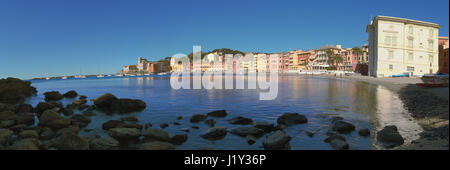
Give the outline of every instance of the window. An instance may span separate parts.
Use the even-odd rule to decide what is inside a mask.
[[[431,49],[433,49],[434,45],[433,41],[431,39],[428,44],[428,48]]]
[[[412,34],[413,32],[413,27],[411,26],[409,26],[408,33]]]
[[[389,36],[385,36],[385,43],[386,45],[390,45],[391,43],[391,37]]]
[[[433,62],[433,58],[434,59],[432,55],[429,55],[429,62]]]
[[[397,42],[397,37],[393,36],[395,37],[392,37],[392,45],[395,46],[396,46]]]
[[[413,53],[408,53],[408,59],[409,61],[413,61],[414,59]]]
[[[432,37],[434,36],[434,32],[431,28],[429,31],[429,36]]]
[[[414,71],[414,67],[408,66],[407,67],[407,71]]]
[[[394,57],[394,52],[393,51],[389,51],[388,54],[388,59],[393,59]]]
[[[408,39],[408,47],[412,48],[413,46],[413,39]]]
[[[393,65],[391,63],[389,66],[389,70],[393,70]]]

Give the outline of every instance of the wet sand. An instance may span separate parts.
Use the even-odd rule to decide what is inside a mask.
[[[448,105],[449,95],[449,87],[435,88],[426,88],[417,86],[414,84],[422,82],[420,78],[408,78],[404,77],[400,78],[391,78],[389,77],[377,78],[366,76],[335,76],[333,74],[320,75],[322,76],[332,78],[346,79],[350,80],[361,81],[374,84],[381,85],[398,94],[405,105],[405,109],[407,109],[418,123],[424,130],[420,135],[420,139],[413,141],[409,144],[403,145],[394,149],[405,150],[449,150],[449,139],[448,141],[449,133],[449,109]]]

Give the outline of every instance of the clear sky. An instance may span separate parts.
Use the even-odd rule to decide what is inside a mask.
[[[327,1],[313,0],[309,1],[257,0],[171,0],[147,1],[121,0],[0,0],[0,78],[11,77],[25,78],[82,74],[116,73],[125,65],[136,64],[138,55],[151,60],[155,60],[178,53],[191,53],[193,45],[201,45],[204,52],[218,48],[229,48],[243,51],[276,52],[298,49],[312,49],[331,44],[340,44],[344,47],[360,46],[367,42],[366,26],[374,16],[379,15],[400,17],[432,22],[442,25],[440,35],[449,36],[449,0],[401,0],[373,1],[351,0]]]

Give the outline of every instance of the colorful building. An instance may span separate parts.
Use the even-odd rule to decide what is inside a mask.
[[[439,37],[439,72],[449,74],[449,38],[447,37]]]

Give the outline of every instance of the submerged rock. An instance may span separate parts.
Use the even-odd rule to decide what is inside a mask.
[[[242,137],[250,136],[259,137],[263,135],[264,135],[264,131],[261,129],[260,129],[253,127],[239,127],[230,130],[230,133],[235,134]]]
[[[99,108],[104,109],[109,109],[113,101],[117,99],[118,98],[113,95],[109,93],[106,93],[101,96],[97,97],[94,101],[94,105]]]
[[[137,122],[139,121],[137,117],[135,116],[131,116],[127,117],[123,117],[119,119],[122,121]]]
[[[102,129],[107,130],[114,128],[116,128],[120,127],[125,124],[123,121],[115,120],[110,120],[108,121],[104,123],[103,122]]]
[[[253,120],[249,118],[241,117],[243,116],[239,116],[228,120],[229,123],[232,124],[247,125],[253,123]]]
[[[353,124],[340,120],[334,122],[332,128],[333,130],[338,132],[341,133],[349,133],[355,130],[355,126]]]
[[[1,129],[0,127],[0,145],[4,145],[8,143],[11,139],[13,134],[13,131],[6,129]]]
[[[325,141],[323,142],[329,143],[333,140],[337,140],[335,139],[346,141],[346,138],[342,136],[338,135],[332,135],[327,138],[323,140]]]
[[[279,130],[277,131],[271,135],[267,136],[267,137],[263,142],[263,146],[265,150],[286,150],[290,149],[290,145],[289,141],[291,140],[291,137],[285,134],[283,131]]]
[[[256,137],[249,135],[250,136],[246,136],[247,143],[250,145],[254,144],[255,142],[256,144],[257,138]]]
[[[196,114],[194,116],[193,114],[190,118],[190,122],[195,123],[197,123],[201,121],[204,121],[207,117],[206,115]]]
[[[226,110],[216,110],[218,111],[214,111],[207,113],[207,116],[216,117],[226,117],[227,115],[227,114]]]
[[[273,123],[261,122],[254,122],[254,127],[260,129],[261,129],[266,133],[273,131],[275,128],[274,124]]]
[[[348,150],[349,148],[349,146],[345,140],[338,139],[334,139],[330,141],[330,146],[335,149],[338,150]]]
[[[391,126],[387,126],[382,129],[381,131],[377,132],[377,140],[383,142],[386,146],[387,147],[393,147],[402,145],[404,143],[404,139],[403,138],[399,133],[396,126],[392,125]]]
[[[227,128],[225,127],[213,127],[206,130],[203,134],[199,135],[203,138],[210,140],[218,140],[222,139],[226,136],[227,132]]]
[[[111,128],[113,129],[109,129],[108,134],[115,139],[116,139],[120,141],[133,140],[137,140],[141,134],[140,130],[139,130],[135,128]]]
[[[170,143],[177,145],[180,145],[187,141],[188,137],[186,134],[178,134],[174,136],[173,136],[170,141]]]
[[[70,118],[74,121],[72,122],[75,123],[79,125],[79,127],[84,128],[82,127],[86,127],[90,122],[91,124],[91,119],[87,116],[81,114],[77,114],[73,116]]]
[[[208,119],[207,121],[206,119],[204,123],[209,126],[211,127],[215,127],[214,126],[216,123],[217,122],[213,119]]]
[[[49,91],[51,92],[46,92],[44,93],[45,99],[45,101],[56,101],[60,100],[64,98],[58,91]]]
[[[169,126],[167,123],[164,123],[159,126],[164,129],[165,128]]]
[[[117,100],[113,100],[110,110],[111,110],[118,113],[128,113],[137,112],[141,111],[146,108],[146,103],[141,100],[137,99],[115,99]]]
[[[147,139],[155,139],[155,140],[167,142],[171,140],[171,137],[169,133],[165,131],[153,128],[148,128],[141,134]]]
[[[289,126],[297,124],[303,124],[308,122],[307,118],[304,116],[297,113],[284,113],[284,114],[280,116],[277,120],[277,123],[280,124],[284,125]]]
[[[367,128],[363,128],[365,129],[360,129],[358,133],[360,136],[370,136],[370,130]]]
[[[28,138],[36,138],[36,140],[39,136],[36,130],[25,130],[19,133],[19,137],[23,139]]]
[[[64,94],[63,93],[63,97],[68,98],[74,98],[78,96],[78,93],[76,91],[72,90],[69,91]]]

